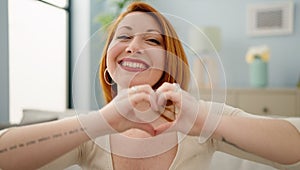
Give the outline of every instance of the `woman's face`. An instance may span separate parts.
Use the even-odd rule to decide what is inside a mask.
[[[159,25],[154,18],[152,18],[149,14],[141,12],[133,12],[125,16],[118,26],[113,39],[110,44],[107,53],[107,64],[108,70],[113,80],[118,84],[118,88],[125,88],[142,84],[148,84],[152,86],[159,80],[163,73],[165,63],[166,53],[164,48],[162,32]]]

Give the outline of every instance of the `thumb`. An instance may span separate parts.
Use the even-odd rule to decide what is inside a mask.
[[[151,124],[147,123],[134,123],[134,128],[137,128],[142,130],[148,133],[153,136],[155,135],[155,130],[153,126]]]
[[[162,124],[155,128],[155,135],[158,135],[164,132],[165,133],[176,131],[174,127],[174,122],[169,122]]]

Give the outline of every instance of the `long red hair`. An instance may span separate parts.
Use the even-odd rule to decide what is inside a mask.
[[[165,17],[155,9],[149,5],[143,2],[133,2],[128,6],[126,11],[120,15],[110,27],[108,34],[107,40],[103,51],[100,65],[99,72],[100,83],[102,87],[102,91],[106,102],[110,102],[117,93],[117,84],[108,84],[107,81],[113,81],[109,74],[104,74],[107,67],[106,59],[108,47],[111,42],[113,38],[118,25],[123,18],[128,14],[134,12],[145,12],[152,16],[159,24],[161,27],[162,33],[166,54],[165,71],[160,79],[153,87],[153,89],[156,89],[165,82],[176,83],[180,84],[182,89],[187,90],[190,78],[190,74],[189,69],[187,58],[181,43],[178,38],[177,34],[173,27]]]

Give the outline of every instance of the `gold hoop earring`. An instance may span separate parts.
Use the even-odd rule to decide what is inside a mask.
[[[111,86],[115,84],[115,83],[113,80],[112,83],[108,80],[108,76],[109,78],[110,76],[108,72],[107,67],[104,72],[104,79],[107,84]],[[106,77],[106,72],[108,74]]]

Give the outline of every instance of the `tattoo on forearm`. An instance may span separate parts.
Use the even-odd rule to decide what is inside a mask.
[[[223,136],[222,138],[222,142],[224,142],[239,149],[245,151],[244,149],[231,142],[227,141]]]
[[[14,144],[6,148],[1,148],[1,145],[0,148],[0,154],[3,154],[8,152],[11,151],[15,150],[19,148],[23,148],[29,146],[31,146],[35,144],[40,143],[51,140],[52,139],[57,139],[66,136],[73,135],[80,132],[84,132],[85,131],[84,128],[80,127],[80,128],[73,129],[65,132],[62,132],[47,136],[44,136],[37,139],[33,139],[29,141],[22,143],[18,144]]]

